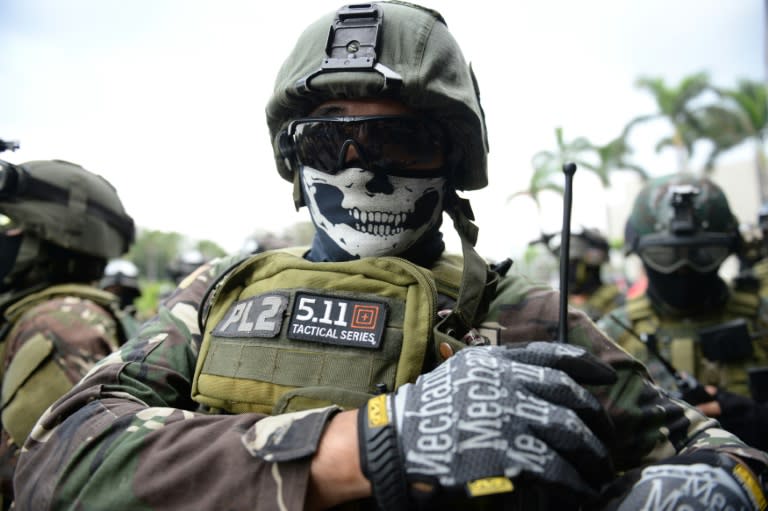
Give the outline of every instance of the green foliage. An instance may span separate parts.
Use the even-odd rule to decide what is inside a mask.
[[[181,234],[174,232],[166,232],[154,230],[147,230],[141,229],[138,234],[135,242],[126,257],[137,266],[142,277],[150,281],[156,281],[166,278],[166,269],[180,251],[180,247],[184,238]]]
[[[703,71],[684,77],[678,84],[668,85],[663,78],[653,77],[641,77],[636,82],[636,86],[650,93],[656,101],[657,112],[647,115],[643,115],[631,120],[625,129],[627,135],[636,125],[655,119],[664,119],[669,123],[673,132],[657,143],[656,150],[658,152],[667,147],[673,147],[678,153],[680,164],[680,171],[686,171],[688,159],[693,151],[693,145],[700,137],[700,131],[697,126],[696,109],[693,102],[705,92],[711,90],[709,75]]]
[[[167,295],[175,289],[175,284],[171,281],[167,280],[157,281],[142,280],[140,285],[142,293],[140,297],[134,302],[137,312],[137,318],[143,321],[155,315],[157,311],[158,305],[161,298]]]
[[[198,242],[196,247],[203,255],[206,260],[209,260],[214,258],[226,256],[228,253],[224,249],[214,242],[209,240],[203,240]]]

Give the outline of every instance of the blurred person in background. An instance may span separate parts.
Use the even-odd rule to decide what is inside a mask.
[[[0,350],[2,354],[2,439],[0,446],[0,485],[4,507],[8,507],[13,499],[12,480],[20,448],[35,422],[47,407],[68,390],[99,360],[118,349],[132,333],[133,324],[120,307],[120,298],[97,287],[108,259],[123,255],[134,241],[134,222],[125,210],[113,186],[102,177],[72,163],[58,160],[28,162],[16,165],[0,160]]]
[[[738,252],[741,238],[737,221],[722,189],[709,179],[683,174],[677,174],[654,179],[647,183],[637,196],[625,230],[625,245],[628,252],[640,256],[647,279],[647,288],[643,293],[628,300],[625,306],[610,312],[597,325],[629,352],[645,362],[655,380],[672,393],[690,402],[744,440],[762,449],[768,448],[768,411],[764,402],[768,396],[768,302],[754,289],[733,289],[719,274],[720,267],[727,257]]]

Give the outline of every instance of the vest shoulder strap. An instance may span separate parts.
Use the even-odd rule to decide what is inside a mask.
[[[90,300],[108,309],[113,313],[112,308],[117,302],[117,297],[113,294],[107,291],[101,290],[85,284],[79,284],[73,283],[50,286],[38,292],[28,295],[7,308],[5,315],[9,321],[15,321],[28,310],[34,306],[57,297],[66,296],[74,296]]]

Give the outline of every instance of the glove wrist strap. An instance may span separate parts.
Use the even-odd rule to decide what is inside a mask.
[[[408,509],[408,487],[396,435],[394,420],[387,407],[389,395],[381,395],[373,398],[363,407],[358,412],[358,433],[361,469],[363,473],[371,482],[373,495],[380,509]]]

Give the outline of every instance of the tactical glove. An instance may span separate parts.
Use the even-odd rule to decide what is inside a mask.
[[[746,443],[761,450],[768,450],[768,403],[759,403],[750,398],[719,389],[714,397],[720,405],[721,415],[716,418],[723,428],[733,433]]]
[[[512,347],[470,347],[462,350],[431,372],[420,376],[414,384],[406,384],[393,393],[372,398],[360,411],[358,425],[362,471],[371,482],[375,499],[381,509],[407,509],[414,498],[422,502],[440,493],[462,491],[470,497],[512,491],[524,481],[537,488],[548,487],[582,500],[595,496],[600,486],[614,476],[608,451],[600,439],[612,434],[611,422],[598,400],[578,383],[601,385],[615,382],[616,376],[612,368],[578,347],[550,342],[534,342]]]
[[[625,475],[616,485],[626,484],[627,480],[636,480],[623,496],[610,502],[603,510],[634,511],[638,510],[655,511],[684,509],[690,511],[722,509],[739,510],[765,510],[766,500],[762,484],[745,464],[728,455],[711,450],[700,450],[692,453],[673,457]]]

